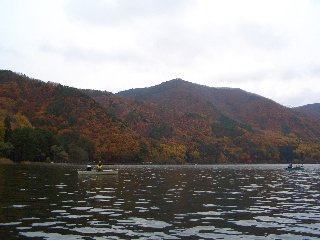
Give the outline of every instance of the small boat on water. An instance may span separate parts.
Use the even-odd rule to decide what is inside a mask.
[[[294,171],[301,170],[299,171],[304,170],[304,167],[300,165],[301,166],[293,166],[295,167],[291,166],[292,167],[288,166],[287,168],[284,168],[288,171]]]
[[[97,171],[93,170],[89,171],[85,170],[78,170],[78,175],[116,175],[118,174],[118,170],[115,170],[111,169],[109,170]]]

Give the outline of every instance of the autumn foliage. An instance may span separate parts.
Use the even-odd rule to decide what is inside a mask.
[[[10,71],[0,71],[0,154],[18,161],[25,160],[38,161],[83,162],[98,160],[117,163],[138,163],[149,162],[163,164],[206,163],[246,163],[287,162],[296,158],[309,162],[316,162],[320,159],[319,149],[320,123],[317,119],[308,117],[265,98],[236,89],[217,89],[189,83],[179,79],[173,80],[151,88],[129,90],[115,95],[108,92],[89,90],[81,90],[53,83],[47,83],[29,78],[22,74],[17,74]],[[21,147],[26,140],[29,144],[26,149]]]

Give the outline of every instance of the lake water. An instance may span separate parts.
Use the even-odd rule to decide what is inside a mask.
[[[320,165],[306,165],[305,171],[284,171],[284,165],[199,166],[120,166],[118,176],[78,176],[75,166],[0,165],[0,239],[169,239],[320,239]]]

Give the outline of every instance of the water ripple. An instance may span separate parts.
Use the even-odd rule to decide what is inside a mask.
[[[111,177],[78,177],[74,168],[49,167],[37,168],[30,165],[21,169],[17,166],[7,167],[6,171],[0,171],[2,177],[5,173],[4,181],[0,181],[0,239],[34,238],[49,239],[317,239],[320,234],[320,165],[307,165],[304,172],[290,173],[284,170],[284,166],[261,165],[217,166],[117,166],[120,175]]]

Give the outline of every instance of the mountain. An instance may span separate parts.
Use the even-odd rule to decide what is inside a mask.
[[[265,131],[273,131],[282,134],[294,133],[301,138],[308,139],[317,139],[320,135],[319,123],[307,117],[295,114],[296,112],[273,101],[255,94],[249,93],[240,89],[224,88],[212,88],[187,82],[180,79],[175,79],[150,88],[126,90],[117,94],[120,96],[130,97],[136,100],[151,102],[165,108],[178,110],[185,112],[191,112],[208,115],[216,115],[222,113],[226,116],[240,123],[247,125],[253,129]]]
[[[319,142],[319,122],[312,118],[298,114],[294,110],[285,107],[269,99],[239,89],[225,88],[212,88],[188,82],[181,79],[175,79],[153,87],[123,91],[118,93],[119,101],[106,101],[102,98],[95,98],[101,105],[110,109],[111,105],[119,117],[130,123],[132,128],[143,134],[146,138],[151,137],[157,125],[161,124],[175,130],[170,138],[176,142],[189,147],[194,155],[199,152],[200,158],[209,162],[213,159],[219,162],[230,161],[258,162],[262,160],[275,159],[286,160],[299,157],[305,151],[305,158],[316,158],[311,153],[315,147],[309,144],[310,148],[306,149],[307,143]],[[166,138],[160,138],[160,141],[166,141]],[[131,123],[134,118],[137,124]]]
[[[86,89],[76,89],[52,83],[46,83],[18,74],[8,71],[0,71],[0,79],[1,89],[0,93],[1,105],[0,119],[4,123],[8,116],[11,117],[15,129],[22,129],[21,118],[33,126],[54,133],[59,143],[69,155],[69,161],[77,161],[75,157],[71,157],[76,153],[102,160],[117,162],[145,162],[178,164],[189,163],[270,163],[285,162],[299,159],[305,162],[317,162],[320,158],[320,121],[295,109],[287,108],[267,98],[238,89],[226,88],[213,88],[188,82],[181,79],[174,79],[152,87],[139,89],[133,89],[113,94],[109,92]],[[94,151],[89,149],[83,142],[93,144]],[[6,129],[5,124],[2,124],[3,133]]]
[[[0,78],[1,92],[0,90],[1,108],[0,117],[2,120],[7,116],[14,120],[17,115],[24,117],[35,127],[47,130],[55,134],[70,156],[76,150],[78,155],[89,154],[88,151],[84,153],[85,149],[84,142],[92,142],[95,147],[89,151],[96,151],[95,157],[116,161],[128,160],[135,161],[140,150],[140,143],[139,136],[129,128],[119,119],[113,116],[91,98],[78,89],[68,87],[53,83],[45,83],[41,81],[29,78],[22,74],[17,74],[10,71],[0,71]],[[80,161],[75,157],[74,161]]]
[[[318,120],[320,120],[320,103],[313,103],[315,104],[310,104],[294,108],[293,109],[305,115],[309,116]]]

